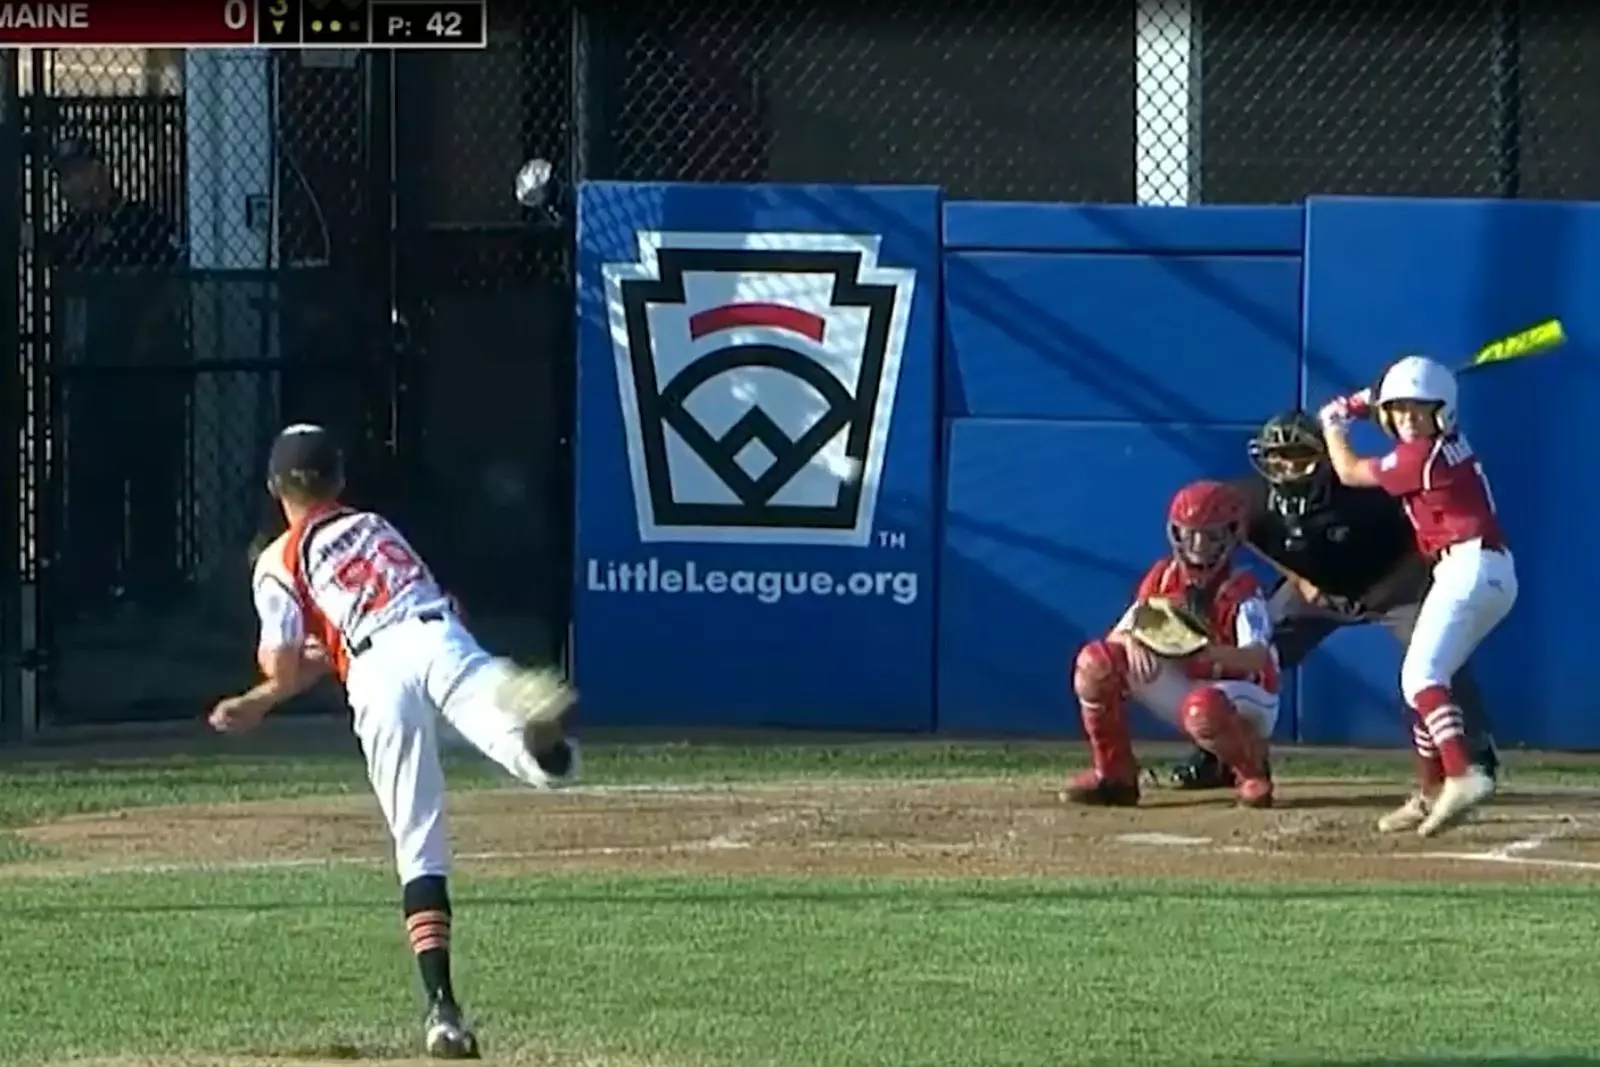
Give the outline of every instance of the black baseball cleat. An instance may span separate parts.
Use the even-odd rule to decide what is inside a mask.
[[[1131,781],[1118,781],[1105,777],[1092,769],[1076,775],[1059,795],[1062,800],[1072,803],[1094,806],[1129,807],[1137,806],[1140,799],[1140,788],[1136,779]]]
[[[559,779],[572,775],[576,757],[575,747],[565,731],[565,720],[576,704],[577,693],[556,670],[545,668],[525,668],[506,661],[504,665],[505,674],[497,691],[498,702],[523,722],[523,743],[544,774]]]
[[[561,737],[549,743],[535,743],[534,735],[530,734],[528,738],[529,750],[539,768],[553,779],[566,779],[573,775],[577,760],[577,752],[575,743],[571,738]]]
[[[1196,748],[1190,757],[1174,765],[1169,772],[1168,784],[1175,788],[1185,790],[1233,789],[1237,784],[1235,775],[1212,754],[1202,749]],[[1264,765],[1264,777],[1271,779],[1270,762]]]
[[[1491,741],[1485,748],[1474,754],[1473,763],[1481,769],[1492,780],[1498,780],[1498,774],[1500,763],[1496,746]]]
[[[479,1060],[481,1056],[476,1036],[465,1024],[459,1006],[447,1001],[435,1000],[430,1006],[425,1022],[425,1050],[430,1058],[446,1060]]]
[[[1168,783],[1178,789],[1191,790],[1229,789],[1235,786],[1234,774],[1212,754],[1203,749],[1196,748],[1188,758],[1174,765],[1169,772]]]

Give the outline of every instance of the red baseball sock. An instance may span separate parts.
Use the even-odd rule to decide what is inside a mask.
[[[1463,716],[1459,707],[1453,704],[1449,689],[1441,685],[1427,687],[1416,695],[1413,706],[1418,717],[1425,726],[1436,750],[1444,774],[1448,777],[1457,777],[1467,772],[1471,765],[1471,755],[1465,739]]]
[[[1420,786],[1425,793],[1431,793],[1441,785],[1445,776],[1439,752],[1427,727],[1419,717],[1412,725],[1412,732],[1418,781]]]

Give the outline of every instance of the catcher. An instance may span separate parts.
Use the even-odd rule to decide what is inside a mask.
[[[1130,695],[1218,758],[1234,774],[1239,803],[1254,808],[1271,807],[1274,793],[1268,763],[1268,741],[1278,713],[1278,667],[1267,606],[1253,574],[1233,568],[1233,552],[1243,541],[1246,503],[1237,489],[1217,481],[1197,481],[1182,488],[1171,501],[1167,518],[1172,557],[1155,562],[1138,584],[1133,604],[1107,637],[1088,642],[1076,655],[1073,684],[1094,766],[1070,782],[1065,799],[1084,804],[1131,806],[1140,800],[1138,770],[1127,728],[1123,705]]]

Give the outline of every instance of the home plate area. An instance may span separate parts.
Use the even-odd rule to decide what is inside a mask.
[[[549,795],[502,789],[452,796],[453,833],[463,873],[585,869],[638,873],[896,876],[1184,877],[1270,883],[1404,881],[1600,881],[1600,792],[1509,787],[1470,822],[1432,839],[1376,833],[1375,820],[1404,797],[1399,783],[1282,780],[1277,809],[1238,810],[1226,791],[1196,793],[1151,788],[1137,809],[1083,808],[1059,800],[1060,782],[1032,778],[1006,781],[886,781],[577,789]],[[354,796],[118,812],[76,817],[16,831],[33,844],[36,857],[0,867],[4,875],[85,874],[113,871],[388,865],[389,845],[371,797]]]

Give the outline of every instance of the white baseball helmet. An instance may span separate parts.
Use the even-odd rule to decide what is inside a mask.
[[[1385,373],[1378,388],[1376,400],[1379,422],[1387,432],[1394,433],[1384,407],[1392,401],[1411,400],[1437,404],[1436,421],[1439,432],[1446,433],[1456,424],[1458,391],[1455,377],[1451,371],[1440,363],[1422,356],[1407,356],[1395,362]]]

